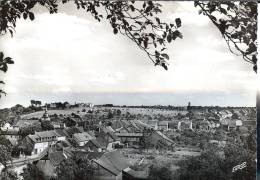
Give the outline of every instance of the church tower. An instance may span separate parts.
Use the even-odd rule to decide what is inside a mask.
[[[50,121],[50,118],[47,111],[47,105],[46,103],[45,110],[45,111],[41,119],[43,121]]]

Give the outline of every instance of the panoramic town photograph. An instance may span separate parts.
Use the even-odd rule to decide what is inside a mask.
[[[255,180],[257,168],[257,104],[257,36],[257,3],[248,1],[239,2],[227,1],[134,1],[40,0],[0,0],[0,180]]]

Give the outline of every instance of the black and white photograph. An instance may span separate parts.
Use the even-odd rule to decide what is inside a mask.
[[[0,0],[0,180],[253,180],[258,179],[257,174],[257,143],[257,117],[259,121],[260,95],[259,79],[257,72],[258,57],[257,50],[257,25],[258,3],[253,1],[164,1],[76,0]]]

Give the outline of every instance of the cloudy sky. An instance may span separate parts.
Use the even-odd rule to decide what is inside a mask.
[[[84,12],[76,10],[71,4],[64,5],[57,14],[50,15],[45,9],[35,8],[36,17],[34,21],[18,20],[16,32],[13,38],[8,35],[0,37],[0,47],[6,55],[11,56],[15,61],[6,74],[2,74],[6,83],[4,88],[8,95],[0,99],[0,107],[9,107],[16,104],[28,105],[31,99],[40,100],[44,103],[58,101],[103,103],[147,105],[155,104],[172,105],[187,105],[189,100],[194,105],[246,106],[255,106],[256,83],[257,79],[251,65],[245,62],[241,58],[230,53],[226,44],[217,30],[207,17],[198,14],[198,9],[193,8],[193,2],[163,2],[163,19],[167,22],[173,22],[179,16],[182,20],[182,31],[184,38],[176,41],[168,46],[170,61],[169,71],[165,71],[160,67],[154,67],[145,54],[131,41],[120,35],[114,35],[110,26],[105,20],[100,23]]]

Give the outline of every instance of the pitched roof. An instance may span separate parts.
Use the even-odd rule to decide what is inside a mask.
[[[89,143],[87,143],[83,146],[88,146],[90,142],[91,143],[97,148],[103,148],[96,139],[92,139],[87,142]]]
[[[101,158],[97,160],[94,160],[94,162],[95,162],[101,166],[105,169],[112,173],[112,174],[117,175],[123,170],[130,166],[125,158],[119,151],[115,150],[116,151],[111,151],[103,154]]]
[[[141,137],[144,135],[141,133],[116,133],[116,136],[121,137]]]
[[[75,127],[69,127],[71,128],[67,128],[62,131],[66,134],[66,135],[70,137],[71,136],[76,133],[81,133],[82,132],[79,128]]]
[[[72,152],[76,159],[87,160],[96,160],[100,158],[104,153],[105,152],[91,152],[79,150],[73,150]]]
[[[102,136],[98,136],[98,138],[97,136],[95,140],[101,145],[101,147],[106,148],[108,144],[108,141]]]
[[[93,137],[86,132],[81,132],[83,133],[75,133],[73,136],[76,141],[81,142],[89,141],[91,139],[95,139]]]
[[[228,126],[231,127],[236,127],[236,121],[234,121],[230,120],[229,122],[228,120]]]
[[[57,134],[60,136],[66,136],[66,135],[62,129],[56,129],[54,130],[56,133]]]
[[[169,122],[167,121],[159,121],[158,124],[158,126],[168,126],[169,124]]]
[[[156,131],[157,135],[158,134],[164,139],[172,143],[173,143],[175,142],[161,132],[160,131]]]
[[[52,131],[48,131],[34,132],[36,133],[32,135],[28,135],[28,136],[32,141],[36,143],[39,142],[48,142],[57,140],[58,135],[59,136],[55,131],[51,130]]]
[[[56,152],[49,153],[49,159],[53,166],[58,166],[62,161],[66,159],[66,157],[62,154],[64,153],[60,151],[56,151]]]

